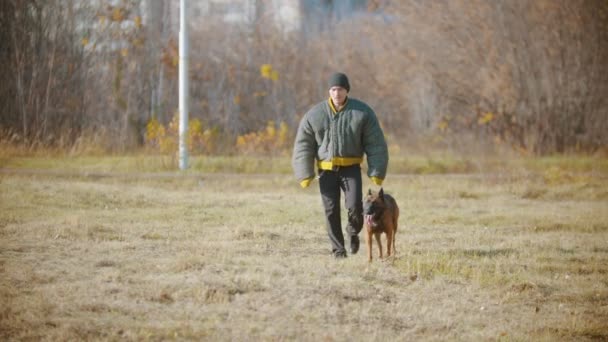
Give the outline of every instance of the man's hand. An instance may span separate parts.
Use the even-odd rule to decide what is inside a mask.
[[[300,186],[303,188],[307,188],[309,186],[313,179],[313,177],[305,179],[300,182]]]

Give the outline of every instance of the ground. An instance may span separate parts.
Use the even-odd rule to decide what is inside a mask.
[[[4,340],[238,340],[366,341],[381,340],[607,340],[608,336],[608,179],[604,173],[533,173],[519,172],[455,175],[389,175],[384,186],[398,201],[401,211],[395,258],[368,264],[364,251],[340,261],[331,256],[316,183],[303,191],[289,175],[162,174],[115,174],[110,176],[54,172],[24,172],[14,171],[0,173],[0,338]]]

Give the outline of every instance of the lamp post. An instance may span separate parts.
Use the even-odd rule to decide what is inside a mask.
[[[185,170],[188,166],[188,131],[189,109],[189,77],[188,73],[189,65],[189,51],[188,30],[186,0],[180,0],[180,20],[179,43],[179,166],[180,170]]]

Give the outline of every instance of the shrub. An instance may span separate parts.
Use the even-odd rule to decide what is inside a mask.
[[[158,152],[162,154],[171,154],[178,150],[179,134],[179,115],[175,114],[169,123],[167,128],[154,118],[150,120],[146,126],[145,145],[148,150]],[[187,141],[189,153],[212,154],[217,150],[217,142],[219,134],[217,128],[204,128],[203,123],[198,119],[189,120]]]
[[[253,132],[243,135],[237,137],[236,142],[236,149],[241,154],[270,155],[287,155],[289,154],[291,138],[291,131],[286,123],[282,122],[277,126],[274,121],[269,121],[265,128],[257,132]]]

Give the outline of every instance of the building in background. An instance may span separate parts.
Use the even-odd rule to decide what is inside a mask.
[[[227,30],[235,29],[246,30],[262,20],[265,23],[270,23],[283,32],[291,32],[300,30],[302,21],[301,0],[208,0],[206,1],[193,1],[189,2],[189,6],[190,24],[195,28],[199,25],[203,25],[211,21],[216,22],[221,22]],[[169,13],[169,26],[174,33],[179,30],[179,0],[172,0],[166,7],[165,11]],[[159,11],[158,6],[149,6],[145,5],[148,11]]]
[[[357,13],[365,12],[373,1],[367,0],[211,0],[201,1],[189,1],[191,26],[204,25],[208,20],[219,21],[226,25],[226,29],[247,29],[259,22],[272,25],[284,33],[323,30],[329,22],[348,18]],[[142,5],[145,13],[159,11],[161,7],[166,7],[164,11],[168,13],[170,29],[175,33],[179,28],[179,0],[163,1],[143,0]],[[152,18],[158,18],[158,15],[150,13]]]

